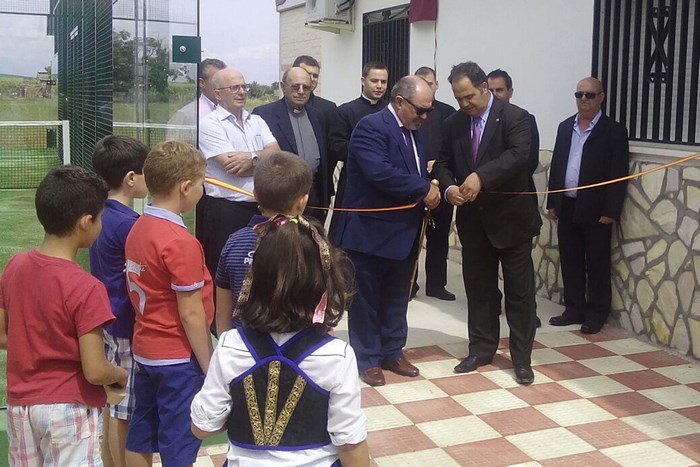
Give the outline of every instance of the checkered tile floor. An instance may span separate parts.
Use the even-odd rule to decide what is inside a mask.
[[[404,378],[386,372],[387,386],[375,388],[363,386],[362,401],[368,420],[368,441],[374,466],[447,466],[470,465],[486,466],[515,465],[541,466],[566,465],[684,466],[700,464],[700,366],[677,357],[628,335],[625,330],[605,328],[600,334],[587,336],[576,331],[538,334],[532,356],[536,379],[532,386],[522,387],[515,383],[505,338],[492,364],[467,375],[455,375],[451,369],[468,352],[466,343],[406,349],[406,356],[422,370],[419,378]],[[225,458],[226,445],[204,448],[196,466],[220,466]]]

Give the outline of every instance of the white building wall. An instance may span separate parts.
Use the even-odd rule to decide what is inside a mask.
[[[515,90],[513,103],[527,109],[536,116],[541,136],[541,148],[552,150],[558,123],[576,111],[573,93],[578,80],[591,74],[593,15],[594,0],[493,0],[487,1],[465,0],[439,0],[438,22],[418,22],[411,26],[410,49],[411,72],[420,66],[427,65],[436,68],[441,86],[437,94],[438,99],[456,105],[446,78],[453,64],[469,60],[477,62],[487,73],[495,68],[503,68],[513,77]],[[360,89],[359,81],[362,64],[362,17],[364,13],[408,3],[394,0],[358,0],[355,4],[355,32],[321,33],[321,59],[323,66],[324,96],[340,104],[356,97]],[[437,52],[433,61],[437,37]]]

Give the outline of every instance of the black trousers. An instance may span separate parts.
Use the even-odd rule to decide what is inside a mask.
[[[425,260],[426,288],[426,292],[439,290],[445,287],[447,283],[447,262],[449,250],[449,236],[453,218],[454,210],[454,206],[450,204],[442,198],[437,209],[431,211],[431,216],[434,224],[434,228],[428,227],[426,231],[426,256]]]
[[[536,327],[534,270],[531,255],[532,244],[530,240],[508,248],[497,248],[492,245],[483,229],[474,225],[469,226],[464,224],[469,219],[458,220],[458,232],[462,246],[462,270],[468,305],[468,313],[467,317],[469,341],[469,354],[486,359],[493,358],[498,348],[500,329],[499,311],[494,307],[494,297],[498,289],[498,269],[499,261],[503,269],[506,318],[510,329],[510,350],[513,363],[529,365]]]
[[[558,238],[564,293],[565,315],[597,326],[605,323],[610,313],[611,301],[611,242],[612,224],[590,223],[577,223],[573,221],[576,199],[564,196],[560,213],[558,213]]]
[[[214,279],[215,277],[221,251],[230,234],[248,225],[253,215],[259,214],[258,205],[254,202],[235,202],[220,198],[206,196],[202,211],[202,220],[199,231],[205,255],[206,265]]]

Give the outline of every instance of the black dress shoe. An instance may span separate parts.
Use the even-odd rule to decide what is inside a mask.
[[[452,293],[448,291],[444,288],[436,289],[437,290],[426,289],[426,296],[433,297],[441,300],[450,301],[456,301],[456,296]]]
[[[542,325],[541,320],[540,318],[536,316],[536,328],[541,328]]]
[[[477,369],[478,367],[492,363],[492,359],[483,358],[471,355],[462,360],[458,365],[454,367],[454,373],[466,373],[471,372]]]
[[[602,329],[603,325],[601,324],[594,323],[590,322],[586,322],[582,324],[581,329],[581,333],[586,334],[597,334]]]
[[[549,323],[554,326],[566,326],[574,324],[583,324],[583,320],[573,318],[564,314],[550,318]]]
[[[521,365],[515,365],[514,369],[516,382],[522,385],[529,385],[533,383],[534,379],[534,374],[532,369],[530,365],[519,364]]]

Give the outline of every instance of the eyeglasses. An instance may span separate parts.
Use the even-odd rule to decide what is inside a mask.
[[[434,110],[434,107],[426,108],[419,107],[417,106],[412,102],[408,99],[403,96],[399,95],[402,99],[408,103],[414,108],[417,115],[420,116],[427,114],[428,114]]]
[[[286,83],[282,83],[283,85],[284,86],[289,87],[293,92],[297,92],[301,90],[303,92],[310,92],[312,88],[312,85],[298,84],[296,84],[290,85]]]
[[[237,84],[239,85],[235,85],[224,87],[216,88],[216,90],[228,90],[233,93],[237,93],[241,91],[248,92],[250,91],[250,86],[246,84]]]
[[[581,99],[585,96],[588,100],[591,100],[595,98],[599,95],[603,93],[604,92],[593,93],[595,92],[586,92],[578,91],[574,93],[575,98],[577,99]]]

